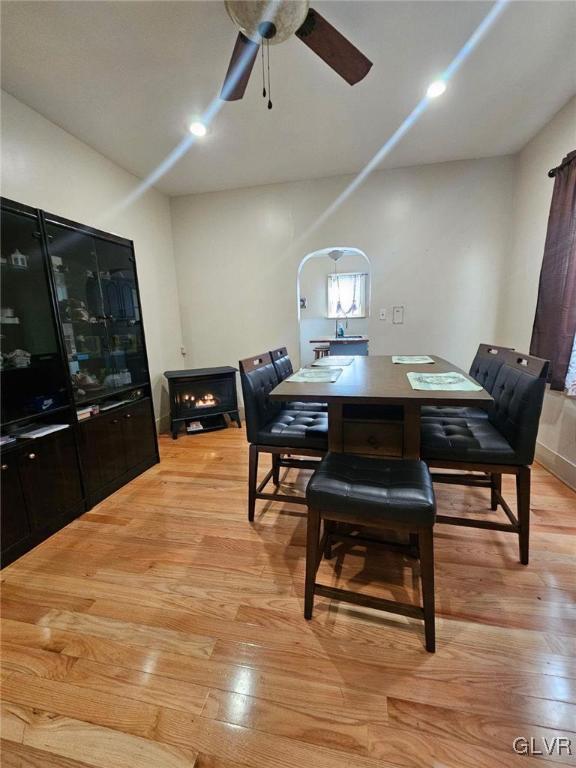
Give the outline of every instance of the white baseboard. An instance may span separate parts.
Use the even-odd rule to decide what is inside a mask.
[[[564,457],[540,443],[536,443],[536,459],[541,464],[549,471],[574,490],[576,490],[576,465]]]

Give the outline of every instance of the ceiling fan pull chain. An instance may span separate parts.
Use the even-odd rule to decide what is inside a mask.
[[[262,44],[261,48],[261,52],[262,74],[262,79],[263,87],[262,94],[263,98],[265,98],[267,94],[267,93],[265,85],[265,74],[264,51],[264,44]]]
[[[268,81],[268,110],[272,109],[271,92],[270,69],[270,57],[269,44],[269,40],[266,41],[267,55],[267,59]]]

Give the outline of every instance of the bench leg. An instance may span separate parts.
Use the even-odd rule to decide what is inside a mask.
[[[493,473],[490,475],[491,487],[491,510],[496,511],[498,507],[498,503],[497,493],[501,493],[502,481],[502,475],[497,473]]]
[[[435,652],[435,603],[434,570],[433,528],[424,528],[419,530],[419,540],[422,594],[424,617],[425,639],[426,650],[431,653]]]
[[[275,486],[279,486],[280,482],[280,461],[281,457],[280,454],[272,454],[272,479]]]
[[[324,551],[323,555],[326,560],[330,560],[333,556],[332,547],[332,540],[331,535],[335,527],[335,523],[332,521],[325,520],[324,523],[325,538]]]
[[[320,537],[321,516],[318,510],[308,508],[307,527],[306,560],[305,595],[305,600],[304,615],[305,619],[311,619],[313,611],[314,593],[315,583],[318,564],[318,552]]]
[[[257,445],[251,444],[249,448],[249,466],[248,489],[248,518],[250,522],[254,521],[256,497],[258,463],[259,455]]]
[[[531,478],[531,471],[529,467],[521,467],[516,477],[517,501],[517,505],[519,528],[519,551],[521,564],[526,565],[529,563],[529,546],[530,524],[530,500]]]

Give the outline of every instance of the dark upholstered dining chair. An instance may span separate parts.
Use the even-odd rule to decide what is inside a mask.
[[[512,350],[511,348],[487,344],[480,344],[470,367],[469,374],[473,378],[486,390],[491,394],[499,371],[504,361],[503,352]],[[469,418],[488,418],[489,411],[478,407],[448,406],[422,406],[421,411],[421,418],[426,420],[440,416],[446,417]]]
[[[501,506],[508,518],[508,523],[440,515],[436,522],[518,533],[519,539],[520,562],[528,565],[529,555],[530,500],[531,471],[548,370],[548,361],[512,351],[501,352],[503,362],[498,371],[492,389],[495,404],[487,419],[439,416],[421,421],[421,456],[431,468],[461,470],[466,474],[432,473],[435,481],[491,488],[491,506],[493,511]],[[501,492],[501,478],[503,474],[516,475],[517,517],[512,511]],[[483,472],[484,476],[470,473]]]
[[[279,382],[281,382],[293,373],[293,367],[286,347],[282,347],[269,352],[278,377]],[[303,411],[320,411],[327,412],[327,404],[320,402],[310,402],[290,401],[285,404],[285,407]]]
[[[323,457],[327,449],[328,429],[328,418],[326,413],[311,411],[301,411],[285,407],[282,403],[270,399],[269,395],[279,382],[270,354],[266,352],[239,362],[241,381],[244,401],[246,429],[249,443],[249,503],[248,516],[250,521],[254,520],[256,499],[263,499],[306,504],[306,498],[277,493],[265,493],[264,488],[272,478],[275,485],[279,485],[279,472],[281,467],[291,467],[303,469],[315,469],[317,461],[293,458],[293,456]],[[269,453],[272,457],[272,468],[261,482],[257,483],[259,453]]]

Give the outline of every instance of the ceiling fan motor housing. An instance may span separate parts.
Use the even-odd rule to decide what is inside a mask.
[[[261,43],[264,38],[271,44],[283,43],[301,27],[305,20],[309,9],[309,0],[225,0],[226,9],[231,19],[244,35],[255,42]]]

